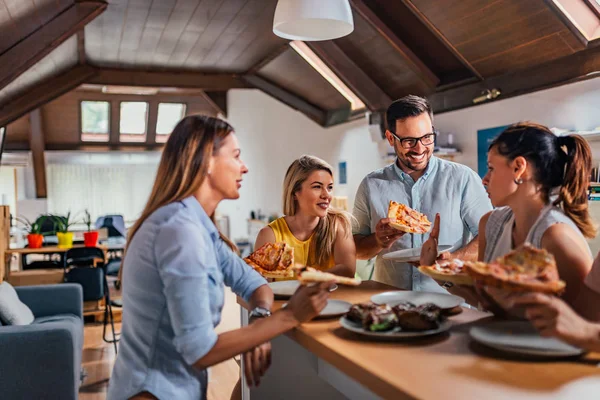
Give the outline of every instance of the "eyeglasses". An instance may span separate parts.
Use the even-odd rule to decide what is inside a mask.
[[[406,149],[415,147],[420,140],[422,145],[427,146],[433,144],[438,133],[439,132],[434,129],[432,133],[427,134],[417,138],[401,138],[394,133],[390,131],[393,137],[400,142],[401,147],[406,148]]]

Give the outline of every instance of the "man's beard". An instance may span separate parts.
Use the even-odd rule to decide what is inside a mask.
[[[425,162],[422,167],[418,167],[411,163],[408,158],[410,153],[408,154],[407,154],[402,157],[398,156],[399,163],[403,165],[405,167],[413,171],[419,171],[423,170],[428,167],[427,166],[431,156],[431,154],[426,153],[424,154],[425,158]]]

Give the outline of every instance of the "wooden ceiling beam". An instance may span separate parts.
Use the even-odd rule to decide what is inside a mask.
[[[209,90],[227,90],[233,88],[247,88],[248,86],[240,76],[236,74],[226,73],[210,73],[188,72],[162,71],[154,71],[119,69],[97,68],[99,74],[85,83],[92,84],[132,86],[166,87],[189,88],[193,88]]]
[[[307,43],[312,50],[366,105],[369,110],[374,111],[386,110],[393,100],[356,64],[332,41],[315,42]]]
[[[81,84],[93,77],[96,73],[94,68],[87,66],[76,66],[62,74],[35,85],[32,89],[28,90],[17,97],[6,99],[0,106],[0,126],[4,126],[13,121],[39,107],[74,89]]]
[[[272,52],[268,54],[262,59],[253,66],[247,71],[247,74],[252,75],[258,73],[261,69],[267,65],[286,51],[290,49],[289,42],[287,42],[283,45],[282,45]]]
[[[482,76],[472,65],[456,48],[432,22],[413,4],[411,0],[402,0],[402,2],[425,27],[459,60],[478,80],[483,80]]]
[[[0,55],[0,89],[5,87],[47,55],[103,12],[108,5],[105,1],[95,0],[97,1],[82,1],[76,2],[51,20],[7,50]]]
[[[32,154],[35,185],[36,194],[36,198],[47,198],[47,193],[45,159],[44,150],[45,152],[45,137],[43,129],[42,117],[40,109],[38,108],[30,112],[29,119],[30,132],[29,137],[29,142]]]
[[[494,100],[486,101],[480,104],[487,104],[496,100],[500,100],[583,80],[600,77],[600,47],[595,47],[525,70],[518,71],[487,79],[483,81],[436,93],[428,97],[435,113],[447,112],[473,106],[473,99],[487,90],[497,89],[501,91],[501,95]]]
[[[328,119],[327,112],[314,105],[281,87],[257,75],[247,75],[243,77],[249,84],[261,90],[267,94],[282,102],[290,107],[303,113],[321,126],[325,126]]]
[[[352,8],[359,14],[383,37],[387,40],[390,45],[405,59],[409,68],[429,87],[434,88],[439,84],[440,80],[414,53],[368,6],[364,0],[351,0]]]
[[[211,106],[215,110],[215,114],[221,114],[227,118],[227,91],[203,91],[202,94],[205,99]]]

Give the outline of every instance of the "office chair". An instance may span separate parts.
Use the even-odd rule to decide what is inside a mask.
[[[117,353],[118,332],[115,334],[114,319],[108,283],[106,277],[106,272],[105,255],[102,249],[95,247],[69,248],[64,257],[65,282],[80,283],[83,289],[83,297],[84,301],[97,301],[104,298],[105,302],[103,329],[103,340],[107,343],[114,343],[115,353]],[[108,323],[111,325],[112,339],[107,338],[106,332]]]

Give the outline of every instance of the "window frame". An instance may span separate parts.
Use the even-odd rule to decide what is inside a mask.
[[[110,100],[106,100],[90,99],[85,98],[79,100],[78,115],[79,136],[80,142],[85,143],[106,143],[110,141],[111,130],[112,120],[112,104]],[[108,104],[108,115],[107,119],[108,125],[107,133],[103,134],[84,132],[83,129],[83,111],[82,106],[84,102],[99,102]],[[99,136],[102,135],[106,135],[106,139],[101,140],[93,139],[94,136]],[[87,134],[91,139],[86,140],[85,138]]]
[[[184,108],[181,119],[187,115],[188,104],[186,102],[168,101],[158,101],[156,108],[156,124],[154,128],[155,134],[155,143],[166,143],[171,133],[165,134],[159,134],[157,130],[159,119],[159,109],[161,104],[174,104],[183,105]],[[164,141],[158,139],[159,137],[164,139]]]
[[[600,20],[600,4],[594,0],[583,0],[594,13]]]
[[[118,100],[119,120],[119,124],[118,135],[120,143],[145,143],[147,142],[149,127],[150,105],[150,101],[132,100]],[[123,103],[146,103],[145,128],[143,134],[131,133],[125,133],[121,132],[121,121],[122,107],[121,109]]]

